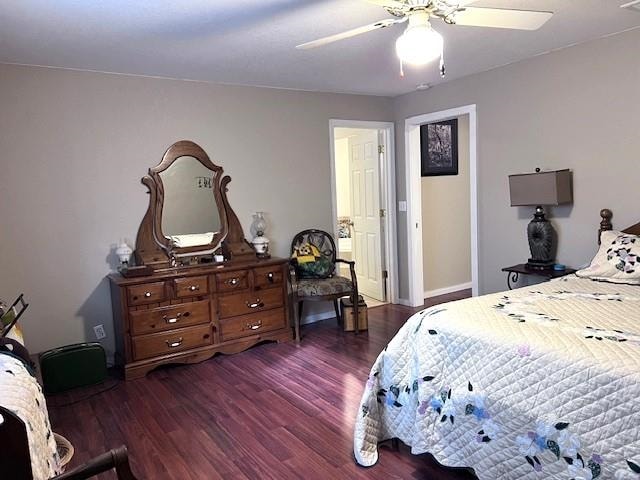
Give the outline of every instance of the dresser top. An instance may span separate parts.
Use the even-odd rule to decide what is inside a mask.
[[[284,258],[273,257],[269,259],[253,259],[250,261],[231,261],[220,263],[214,263],[195,266],[166,268],[156,270],[153,274],[144,276],[125,278],[119,273],[112,273],[108,275],[109,281],[117,285],[122,286],[165,280],[177,277],[197,276],[255,268],[274,266],[279,266],[288,262],[289,260]]]

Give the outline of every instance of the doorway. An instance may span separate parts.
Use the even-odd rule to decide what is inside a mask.
[[[389,164],[392,158],[391,141],[393,134],[393,124],[373,122],[354,122],[333,120],[331,126],[331,149],[334,234],[339,258],[355,261],[355,269],[360,293],[369,307],[377,306],[393,301],[394,276],[391,258],[395,253],[393,234],[395,229],[388,227],[394,224],[389,211],[390,197],[395,196],[395,191],[389,193]],[[339,275],[349,277],[349,265],[339,264]]]
[[[406,173],[407,199],[407,229],[409,268],[409,280],[410,284],[409,299],[405,303],[411,306],[420,306],[424,304],[425,293],[423,249],[424,245],[422,199],[421,150],[420,126],[436,122],[441,122],[462,117],[466,119],[468,126],[468,192],[469,211],[468,218],[470,236],[469,240],[470,252],[471,283],[472,295],[478,295],[478,234],[477,175],[477,121],[475,104],[408,118],[405,122],[405,148],[407,164]],[[432,289],[431,294],[441,294],[448,293],[443,289]],[[457,289],[463,285],[456,285]]]

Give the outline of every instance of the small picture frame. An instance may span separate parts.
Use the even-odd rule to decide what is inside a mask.
[[[420,126],[421,151],[421,177],[432,176],[454,175],[458,175],[458,119],[450,120],[426,124]]]

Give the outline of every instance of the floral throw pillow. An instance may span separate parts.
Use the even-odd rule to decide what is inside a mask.
[[[600,249],[592,261],[589,267],[576,272],[576,276],[614,283],[640,284],[640,236],[627,234],[616,231],[607,231],[602,233]]]
[[[292,256],[296,264],[296,273],[299,278],[310,279],[322,279],[331,277],[334,272],[334,265],[331,260],[321,253],[319,249],[314,245],[309,243],[305,243],[296,247]]]
[[[20,324],[16,322],[6,336],[6,338],[15,340],[24,346],[24,338]],[[4,331],[7,327],[8,328],[15,318],[16,314],[15,309],[9,309],[0,319],[0,331]]]

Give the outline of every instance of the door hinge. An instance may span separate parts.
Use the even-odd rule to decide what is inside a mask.
[[[378,152],[379,154],[383,154],[384,152],[384,145],[379,145],[378,148]]]
[[[383,270],[382,272],[382,276],[384,279],[388,278],[388,272],[387,270]]]
[[[384,209],[380,209],[380,217],[383,218],[386,216],[386,210]]]

